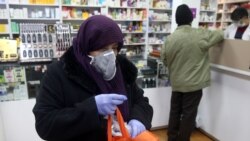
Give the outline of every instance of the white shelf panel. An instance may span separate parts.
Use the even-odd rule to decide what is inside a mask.
[[[236,0],[230,2],[229,0],[229,2],[225,2],[226,4],[239,3],[245,3],[250,1],[248,0],[241,0],[235,1]]]
[[[10,34],[19,34],[19,32],[13,32]]]
[[[148,9],[145,7],[126,7],[112,6],[108,6],[108,8],[119,9]]]
[[[165,43],[149,43],[149,45],[163,45]]]
[[[219,69],[228,71],[236,73],[243,75],[250,76],[250,72],[245,71],[233,68],[225,66],[214,64],[210,64],[212,67],[217,68]]]
[[[36,21],[36,20],[39,21],[58,21],[61,19],[53,19],[39,18],[11,18],[11,20],[25,21],[31,21],[29,20]]]
[[[134,21],[147,21],[145,20],[141,20],[131,19],[132,20],[128,19],[130,20],[123,19],[125,20],[120,19],[122,20],[114,19],[113,18],[114,21],[119,22]]]
[[[149,8],[149,10],[153,10],[162,11],[172,11],[172,9],[166,8]]]
[[[169,32],[149,32],[149,34],[172,34]]]
[[[150,22],[172,22],[169,20],[150,20]]]
[[[77,19],[63,19],[63,21],[82,21],[83,23],[84,19],[79,19],[81,18]]]
[[[10,33],[6,32],[0,32],[0,35],[8,35]]]
[[[199,21],[199,23],[215,23],[215,21]]]
[[[216,13],[218,11],[214,10],[200,10],[200,12],[205,12]]]
[[[128,34],[144,34],[146,32],[135,32],[125,31],[121,33]]]
[[[100,8],[104,6],[96,5],[72,5],[64,4],[61,6],[65,7],[69,7],[82,8]]]
[[[59,5],[57,4],[8,4],[11,6],[31,6],[44,7],[59,7]]]
[[[146,45],[146,43],[132,43],[130,44],[124,44],[124,46],[135,46],[142,45]]]

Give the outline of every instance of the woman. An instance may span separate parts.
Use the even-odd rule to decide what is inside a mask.
[[[233,22],[225,31],[225,38],[231,39],[235,39],[246,40],[250,41],[250,31],[249,20],[249,16],[248,12],[245,8],[239,7],[235,9],[231,15],[231,18]]]
[[[39,94],[37,98],[35,106],[33,110],[36,120],[36,129],[40,137],[46,140],[51,141],[103,141],[107,140],[106,133],[107,123],[106,116],[114,113],[117,106],[122,113],[124,120],[128,122],[128,125],[131,130],[131,136],[134,137],[143,131],[151,128],[151,123],[153,110],[149,103],[147,98],[143,96],[143,90],[138,87],[136,83],[137,73],[137,69],[132,63],[122,56],[117,55],[123,45],[123,38],[121,30],[114,21],[104,16],[98,16],[94,16],[86,20],[81,26],[76,37],[73,42],[73,46],[65,53],[59,61],[52,64],[49,68],[43,79]]]

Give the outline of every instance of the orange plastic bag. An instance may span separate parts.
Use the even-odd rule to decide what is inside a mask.
[[[124,121],[122,116],[118,108],[116,111],[116,113],[117,119],[119,124],[122,136],[117,137],[113,137],[112,134],[111,125],[112,127],[112,121],[111,116],[108,116],[108,130],[107,128],[108,141],[159,141],[159,140],[155,135],[148,131],[145,131],[140,134],[134,138],[132,139],[129,134],[124,124]]]

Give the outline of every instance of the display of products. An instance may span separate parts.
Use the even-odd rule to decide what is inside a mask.
[[[58,4],[58,0],[10,0],[9,2],[12,4]]]
[[[152,10],[150,10],[149,13],[149,19],[152,20],[163,20],[170,21],[172,16],[170,13],[162,13],[156,12]]]
[[[10,18],[18,18],[16,19],[25,18],[23,19],[28,18],[38,18],[45,19],[43,18],[50,19],[57,19],[61,18],[59,16],[59,8],[41,7],[32,8],[28,7],[29,8],[26,7],[22,8],[10,8],[9,13],[10,11]]]
[[[155,23],[150,23],[149,27],[148,31],[149,29],[149,33],[154,32],[161,32],[170,33],[171,31],[171,23],[157,23],[153,22]]]
[[[0,39],[0,62],[15,61],[17,61],[18,57],[17,50],[17,41],[15,40]]]
[[[122,23],[118,23],[118,26],[121,28],[122,32],[146,32],[143,27],[143,23],[141,22],[124,22]]]
[[[7,9],[5,7],[4,9],[0,8],[0,19],[3,19],[8,18],[7,15]]]
[[[71,36],[71,32],[70,28],[71,28],[69,24],[57,24],[55,25],[56,41],[56,48],[55,53],[56,51],[56,56],[57,58],[61,56],[71,45],[72,43]]]
[[[147,12],[146,9],[125,9],[113,8],[109,10],[108,16],[115,20],[146,20],[147,16]]]
[[[14,33],[19,33],[19,29],[20,31],[19,27],[19,23],[15,22],[11,22],[11,32]]]
[[[146,7],[147,5],[147,0],[137,0],[139,1],[133,0],[109,0],[107,5],[113,7]]]
[[[132,34],[134,35],[128,34],[124,36],[124,44],[127,45],[137,43],[145,43],[145,37],[144,39],[143,35],[137,34]]]
[[[149,0],[149,2],[150,8],[154,8],[165,9],[170,9],[172,6],[172,0]]]
[[[63,5],[64,4],[71,5],[81,5],[96,6],[101,5],[105,3],[105,0],[62,0]]]
[[[156,86],[156,78],[154,77],[152,78],[143,78],[142,83],[142,88],[155,88]]]
[[[0,24],[0,33],[7,33],[8,31],[8,25],[6,24]]]
[[[20,100],[24,99],[28,99],[28,94],[26,81],[25,68],[23,67],[1,67],[0,70],[0,101]]]
[[[48,59],[61,57],[60,56],[71,46],[71,41],[70,26],[67,24],[57,24],[53,25],[39,24],[20,24],[21,43],[20,50],[20,57],[22,61],[47,61]]]
[[[85,10],[77,8],[67,7],[63,7],[62,13],[63,19],[82,19],[84,20],[94,15],[98,15],[102,14],[100,12],[100,10],[96,9],[87,9]]]

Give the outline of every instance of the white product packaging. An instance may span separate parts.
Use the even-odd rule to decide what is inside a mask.
[[[23,12],[22,10],[23,16],[24,18],[28,18],[28,9],[27,8],[23,8]]]
[[[55,12],[56,11],[55,13],[56,17],[56,19],[60,19],[60,12],[59,8],[56,8]]]
[[[46,18],[50,18],[50,12],[51,14],[50,9],[51,8],[45,8],[45,16]]]

